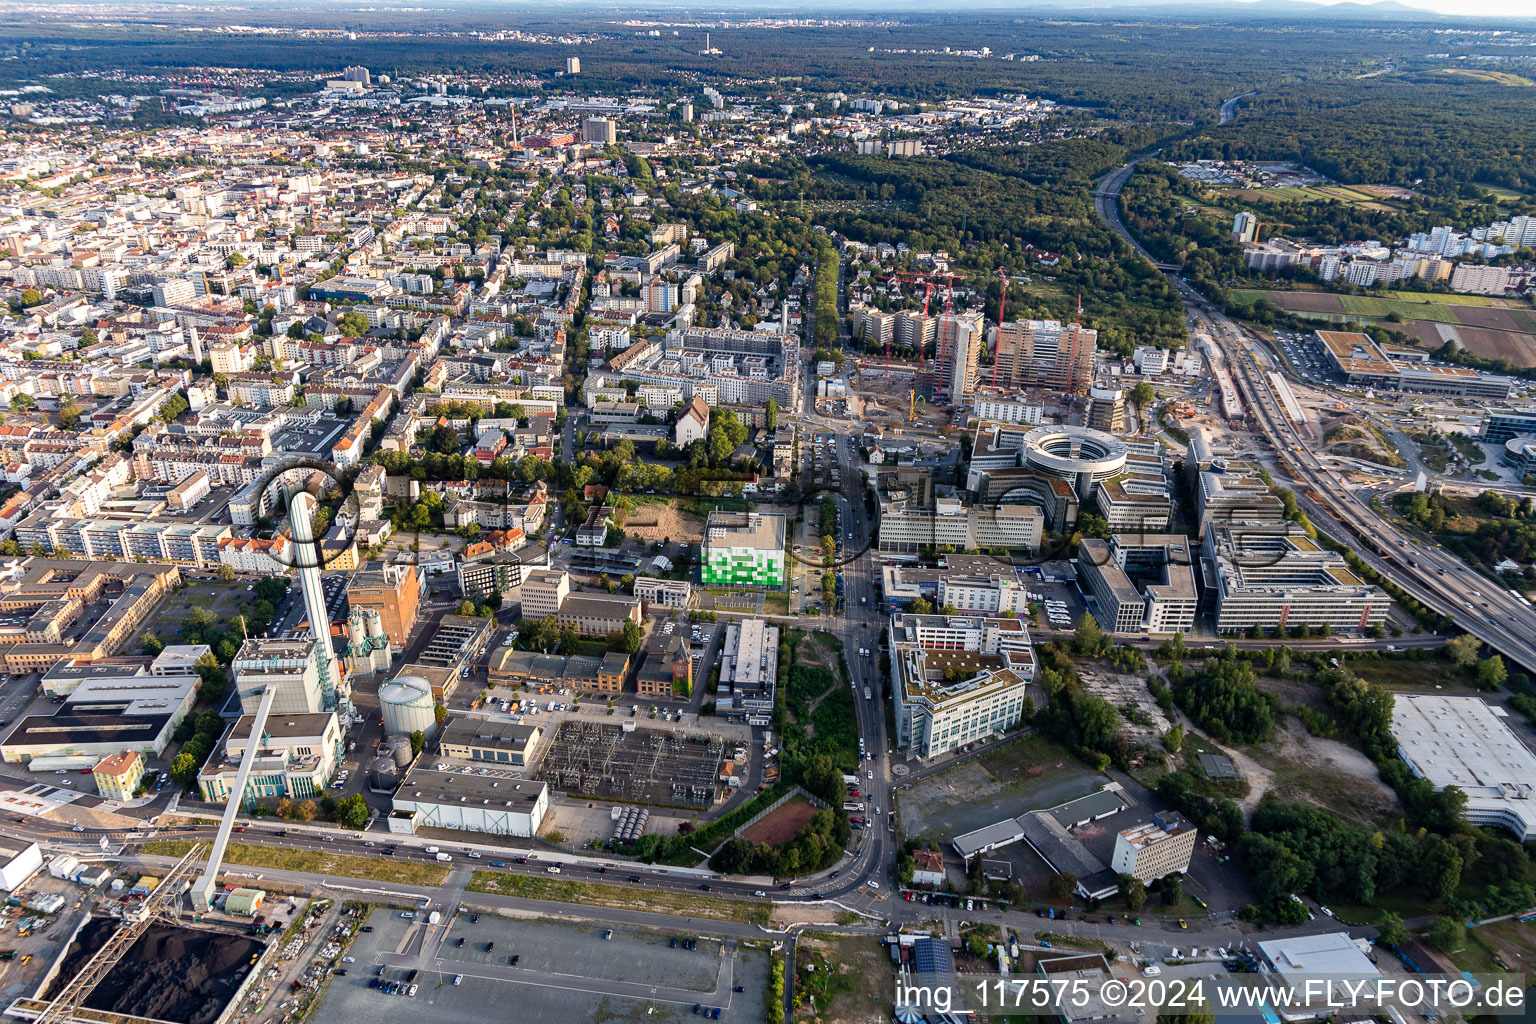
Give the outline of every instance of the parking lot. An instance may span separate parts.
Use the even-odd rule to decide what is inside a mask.
[[[1306,379],[1319,383],[1332,383],[1334,375],[1321,347],[1312,334],[1277,330],[1275,334],[1275,342],[1283,351],[1290,364]]]
[[[680,1021],[697,1018],[692,1007],[720,1007],[722,1020],[755,1021],[761,1019],[768,960],[765,951],[723,946],[721,939],[688,933],[614,928],[575,925],[543,921],[511,920],[487,913],[461,913],[448,924],[446,934],[419,921],[400,919],[399,911],[380,908],[368,919],[372,932],[360,933],[351,953],[356,959],[347,976],[334,978],[315,1019],[322,1024],[347,1024],[360,1019],[382,1024],[415,1024],[427,1010],[462,1024],[498,1024],[506,1020]],[[388,961],[384,977],[400,981],[416,968],[417,997],[388,996],[368,986],[378,967]],[[689,950],[673,940],[696,940],[696,949]]]

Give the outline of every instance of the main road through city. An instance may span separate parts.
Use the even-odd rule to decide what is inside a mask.
[[[1469,567],[1437,545],[1408,536],[1378,514],[1318,459],[1276,398],[1265,374],[1270,368],[1259,363],[1263,343],[1173,272],[1167,274],[1179,293],[1194,324],[1206,330],[1215,357],[1230,370],[1255,423],[1272,445],[1280,464],[1299,485],[1298,501],[1320,529],[1344,540],[1352,540],[1358,554],[1377,571],[1432,610],[1450,618],[1506,658],[1529,670],[1536,669],[1536,613],[1493,582],[1478,577]],[[1095,210],[1101,219],[1146,259],[1157,262],[1128,231],[1119,216],[1118,195],[1136,166],[1134,161],[1105,176],[1094,193]]]

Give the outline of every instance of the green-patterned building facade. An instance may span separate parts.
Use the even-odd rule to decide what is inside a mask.
[[[782,514],[728,513],[716,511],[709,515],[704,531],[702,584],[719,586],[754,586],[782,588],[786,579],[784,545],[786,519]]]

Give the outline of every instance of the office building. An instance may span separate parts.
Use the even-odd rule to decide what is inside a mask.
[[[1486,412],[1481,432],[1482,440],[1495,444],[1507,442],[1514,438],[1529,435],[1536,435],[1536,406],[1505,406],[1489,408]]]
[[[1536,841],[1536,757],[1509,726],[1506,717],[1479,697],[1424,694],[1398,694],[1394,704],[1392,730],[1399,754],[1416,776],[1428,780],[1438,791],[1454,784],[1466,794],[1466,816],[1470,825],[1502,828],[1522,842]]]
[[[1101,514],[1113,530],[1130,532],[1139,531],[1162,532],[1170,526],[1173,514],[1173,489],[1161,463],[1128,462],[1126,474],[1097,482],[1093,493]]]
[[[1206,528],[1201,556],[1201,573],[1215,609],[1217,630],[1221,633],[1245,632],[1255,627],[1262,629],[1286,629],[1301,625],[1315,628],[1326,624],[1334,631],[1361,632],[1384,622],[1391,602],[1386,592],[1358,578],[1339,554],[1324,549],[1296,523],[1273,524],[1212,524]]]
[[[543,735],[541,727],[497,719],[466,716],[450,720],[445,726],[440,740],[439,753],[444,757],[470,761],[478,761],[522,767],[530,763]]]
[[[1216,458],[1199,467],[1195,487],[1199,528],[1201,535],[1211,524],[1246,523],[1280,523],[1284,517],[1284,506],[1280,499],[1270,493],[1270,486],[1258,474],[1258,467],[1249,463]]]
[[[1164,811],[1154,815],[1152,821],[1120,831],[1116,837],[1111,867],[1118,874],[1129,875],[1145,883],[1173,874],[1186,873],[1197,841],[1197,829],[1176,812]]]
[[[1092,377],[1093,360],[1098,331],[1053,320],[1016,320],[997,327],[994,345],[996,352],[996,382],[999,387],[1036,387],[1076,395],[1086,392]]]
[[[459,563],[458,572],[461,592],[465,598],[482,604],[494,593],[505,597],[518,594],[523,583],[523,565],[519,556],[511,552],[501,552]]]
[[[960,405],[965,397],[974,393],[978,380],[980,351],[984,330],[982,313],[946,314],[937,317],[936,338],[936,379],[940,398],[952,405]]]
[[[785,516],[777,514],[712,512],[708,515],[704,531],[702,581],[705,585],[783,587],[785,580]]]
[[[634,584],[633,595],[648,607],[655,606],[679,610],[686,610],[691,606],[693,594],[691,584],[683,580],[662,579],[646,576],[636,576]]]
[[[579,57],[568,57],[566,60],[566,75],[575,75],[581,73],[581,63]]]
[[[1514,384],[1507,378],[1487,375],[1466,367],[1428,365],[1425,354],[1407,350],[1385,348],[1363,333],[1320,330],[1314,333],[1327,361],[1350,384],[1367,388],[1502,400],[1508,397]]]
[[[951,498],[938,499],[926,508],[920,499],[901,500],[886,498],[878,504],[880,525],[877,548],[881,554],[911,555],[948,548],[956,551],[1029,550],[1038,548],[1043,534],[1045,518],[1040,508],[1025,504],[989,504],[972,506]]]
[[[98,794],[104,799],[125,803],[135,798],[138,787],[144,776],[145,760],[138,750],[125,750],[102,758],[91,770]]]
[[[617,125],[615,121],[605,118],[590,118],[582,120],[582,142],[602,146],[616,145],[617,140]]]
[[[1081,540],[1076,568],[1083,592],[1093,599],[1091,610],[1103,631],[1122,634],[1192,632],[1199,602],[1194,573],[1195,559],[1190,539],[1182,535],[1131,534],[1115,534],[1106,541],[1088,537]]]
[[[325,704],[318,661],[317,645],[314,639],[282,639],[254,638],[243,641],[231,665],[243,712],[253,715],[261,703],[263,690],[270,685],[278,691],[271,709],[271,716],[321,713]]]
[[[938,607],[954,608],[959,615],[979,615],[996,616],[1004,613],[1025,614],[1028,610],[1028,591],[1019,581],[1011,567],[993,562],[996,571],[970,574],[963,573],[945,574],[938,580]]]
[[[570,626],[582,635],[603,636],[620,632],[627,622],[640,623],[640,600],[630,596],[619,594],[575,593],[567,596],[561,603],[557,616],[561,627]]]
[[[344,755],[345,737],[337,715],[328,711],[298,714],[279,714],[274,706],[257,740],[255,758],[240,801],[244,806],[286,798],[296,800],[317,799],[331,783]],[[232,725],[224,737],[222,757],[212,757],[198,775],[198,785],[204,801],[223,804],[231,798],[240,762],[251,743],[254,715],[244,714]]]
[[[1022,720],[1027,688],[1035,674],[1036,661],[1029,646],[1027,629],[1020,620],[953,616],[893,615],[890,629],[892,690],[898,744],[918,758],[931,758],[974,742],[1003,734]]]
[[[561,605],[570,593],[570,576],[563,571],[539,569],[525,573],[521,590],[521,618],[526,621],[535,621],[558,614]]]
[[[1095,385],[1089,389],[1089,405],[1085,421],[1087,426],[1094,429],[1117,434],[1125,432],[1127,428],[1125,414],[1125,396],[1123,390],[1108,385]]]
[[[347,598],[350,608],[377,610],[394,654],[403,651],[418,618],[422,582],[414,565],[387,565],[380,569],[369,569],[356,573],[347,584]]]

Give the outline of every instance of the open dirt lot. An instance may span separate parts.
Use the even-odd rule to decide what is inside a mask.
[[[1229,754],[1250,786],[1247,796],[1238,802],[1245,812],[1257,806],[1265,793],[1273,792],[1280,799],[1310,803],[1373,828],[1389,821],[1396,813],[1396,797],[1381,780],[1376,766],[1362,753],[1338,741],[1311,736],[1295,718],[1287,716],[1276,725],[1271,741],[1248,748],[1225,747],[1202,736],[1194,740],[1198,749]]]
[[[625,532],[631,537],[648,541],[669,541],[677,543],[699,543],[702,539],[703,519],[677,508],[677,502],[645,502],[630,511],[623,525]]]
[[[807,800],[797,799],[787,803],[742,833],[742,838],[757,843],[776,845],[789,841],[801,827],[809,823],[817,808]]]
[[[888,954],[873,937],[845,937],[810,933],[796,947],[797,969],[814,963],[816,971],[797,970],[798,985],[816,996],[815,1005],[820,1012],[818,1019],[831,1024],[859,1024],[888,1017],[894,974]],[[796,1020],[811,1020],[808,1006],[795,1016]]]

